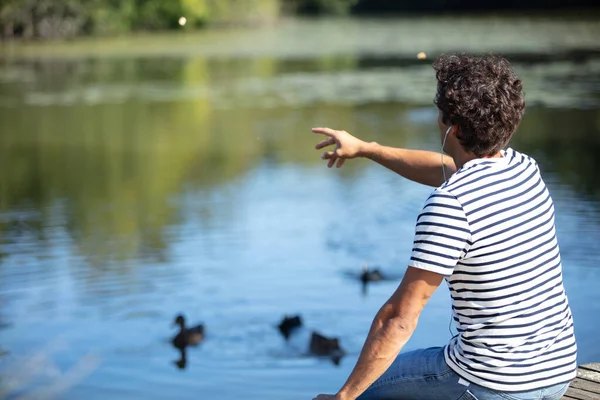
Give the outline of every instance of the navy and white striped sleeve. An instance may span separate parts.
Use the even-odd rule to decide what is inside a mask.
[[[470,244],[471,234],[467,218],[461,205],[455,196],[442,189],[437,188],[430,196],[418,217],[416,225],[414,243],[410,260],[409,266],[437,273],[446,276],[450,276],[459,260],[463,258],[467,251]]]

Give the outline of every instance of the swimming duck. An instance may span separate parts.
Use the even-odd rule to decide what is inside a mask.
[[[314,355],[323,356],[327,356],[331,357],[333,362],[337,365],[346,352],[340,347],[338,338],[329,338],[317,332],[313,331],[311,337],[310,346],[310,350]]]
[[[175,320],[173,324],[180,326],[180,330],[177,334],[172,340],[173,345],[178,348],[183,348],[192,345],[196,345],[204,339],[204,326],[201,324],[194,327],[189,328],[185,328],[185,319],[182,315],[178,315]]]
[[[370,270],[367,266],[368,265],[363,265],[362,268],[361,280],[365,285],[369,282],[376,282],[381,281],[384,279],[383,275],[379,269],[374,269]]]
[[[282,321],[278,326],[279,330],[286,340],[288,339],[292,331],[302,326],[302,321],[299,315],[289,317],[286,315]]]

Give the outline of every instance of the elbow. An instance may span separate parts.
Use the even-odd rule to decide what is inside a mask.
[[[384,327],[389,330],[405,332],[413,332],[416,328],[420,312],[415,312],[411,310],[401,310],[389,303],[384,305],[378,314],[377,319],[379,320],[380,326]]]
[[[417,318],[406,318],[399,316],[394,316],[389,318],[383,323],[383,327],[389,336],[392,336],[398,338],[404,338],[408,339],[412,334],[416,328],[418,320]]]
[[[416,323],[410,321],[399,317],[388,318],[382,325],[380,329],[377,333],[377,337],[376,341],[380,343],[380,346],[373,350],[373,357],[379,359],[393,360],[398,354],[401,349],[409,340],[416,326]]]

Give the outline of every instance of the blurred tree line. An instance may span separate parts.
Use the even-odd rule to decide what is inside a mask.
[[[413,11],[437,11],[513,9],[541,9],[587,7],[598,7],[593,0],[510,0],[482,2],[478,0],[422,0],[418,2],[391,0],[0,0],[0,37],[45,38],[70,37],[81,35],[107,35],[139,30],[171,29],[179,27],[179,20],[183,15],[186,19],[186,27],[195,28],[212,24],[257,24],[276,20],[283,14],[362,14]]]
[[[258,23],[275,19],[279,16],[281,8],[281,0],[0,0],[0,32],[3,37],[44,38],[71,37],[79,35],[108,35],[140,30],[161,30],[179,27],[179,20],[182,16],[186,18],[186,27],[194,28],[214,23]]]

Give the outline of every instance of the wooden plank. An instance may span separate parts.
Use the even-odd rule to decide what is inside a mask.
[[[568,397],[579,400],[598,400],[600,399],[600,395],[599,393],[595,393],[580,389],[574,388],[569,388],[563,399]]]
[[[570,383],[570,388],[573,388],[585,390],[596,393],[600,393],[600,383],[598,383],[578,378],[576,378]]]
[[[595,382],[600,383],[600,372],[598,372],[591,370],[585,369],[580,367],[577,371],[577,377],[586,380]]]
[[[578,367],[577,376],[571,383],[568,390],[562,398],[564,400],[600,400],[600,363],[590,363]]]
[[[585,369],[587,370],[594,371],[600,373],[600,363],[588,363],[590,364],[585,364],[580,366],[579,368]]]

